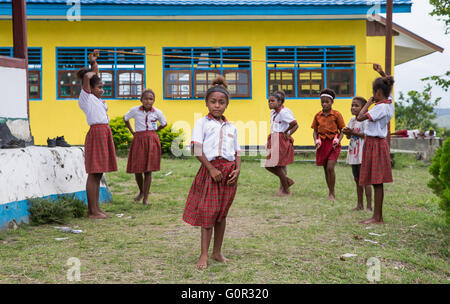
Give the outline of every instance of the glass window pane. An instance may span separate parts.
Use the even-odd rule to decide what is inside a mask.
[[[125,84],[130,83],[130,79],[131,75],[130,74],[132,73],[120,73],[119,76],[119,84]]]
[[[237,94],[240,95],[249,95],[248,88],[248,86],[246,85],[238,85],[237,88],[238,88],[237,90]]]

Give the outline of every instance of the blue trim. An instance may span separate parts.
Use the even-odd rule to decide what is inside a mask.
[[[259,16],[282,15],[286,16],[295,15],[365,15],[372,5],[329,5],[325,6],[309,5],[294,5],[290,6],[276,5],[221,6],[213,5],[131,5],[123,4],[115,5],[107,4],[103,5],[93,4],[83,4],[81,7],[81,16],[88,16],[176,16],[237,16],[244,15]],[[65,4],[45,4],[27,3],[27,16],[58,16],[65,20],[69,6]],[[394,6],[394,13],[407,13],[411,12],[411,4],[398,4]],[[0,3],[0,15],[11,15],[12,11],[10,3]],[[381,13],[385,13],[386,9],[386,5],[381,5]]]
[[[354,45],[348,46],[266,46],[266,60],[269,61],[269,55],[268,51],[271,49],[279,49],[277,48],[287,49],[288,48],[293,49],[294,54],[294,61],[298,63],[291,66],[275,67],[269,67],[269,64],[273,65],[274,63],[266,62],[266,98],[268,99],[270,95],[269,76],[269,70],[275,70],[280,71],[287,70],[294,71],[294,83],[295,97],[286,97],[286,99],[298,99],[302,100],[307,99],[315,99],[312,97],[300,97],[298,93],[298,74],[299,70],[323,70],[324,84],[324,88],[328,88],[327,70],[338,70],[342,69],[349,70],[353,69],[353,79],[354,83],[353,88],[353,96],[355,96],[356,90],[356,66],[354,63],[352,67],[328,67],[327,60],[327,48],[334,48],[336,52],[338,49],[336,48],[352,48],[352,57],[354,58],[350,58],[353,63],[356,59],[356,48]],[[311,48],[316,49],[321,49],[323,52],[322,63],[323,63],[321,68],[317,67],[299,67],[298,60],[297,53],[298,55],[298,48],[305,49]],[[347,96],[341,97],[336,97],[336,99],[347,99],[352,97]],[[293,60],[286,59],[286,61],[291,61]],[[280,64],[287,65],[287,64],[280,63]],[[281,62],[284,59],[280,59]]]
[[[29,223],[29,204],[28,200],[22,200],[8,203],[0,205],[0,231],[8,229],[8,223],[14,220],[18,223]],[[82,200],[87,204],[87,198],[86,191],[79,191],[79,192],[63,194],[56,194],[48,196],[42,197],[45,198],[56,199],[59,197],[69,194],[69,195],[74,194],[76,198]],[[99,198],[99,203],[108,203],[112,201],[112,195],[109,190],[105,187],[100,187]]]
[[[66,98],[60,98],[58,93],[59,89],[59,83],[58,72],[66,70],[69,71],[75,71],[82,67],[89,66],[88,59],[88,50],[95,48],[93,47],[55,47],[56,73],[56,100],[76,100],[77,98],[70,97]],[[113,66],[110,68],[99,68],[100,71],[113,71],[114,85],[114,95],[111,97],[106,97],[101,99],[106,100],[133,100],[137,98],[133,97],[118,97],[118,76],[117,72],[126,70],[133,71],[143,71],[143,90],[147,89],[146,88],[146,64],[147,56],[143,55],[137,55],[142,57],[142,63],[138,63],[134,64],[135,65],[143,65],[143,68],[126,68],[118,67],[119,64],[118,53],[112,53],[114,57],[113,62],[109,63]],[[65,50],[63,49],[72,50],[84,50],[81,61],[74,63],[79,65],[78,67],[68,68],[60,68],[59,63],[58,50]],[[106,49],[113,50],[115,51],[125,49],[142,49],[141,53],[146,54],[146,48],[141,46],[142,47],[130,46],[125,46],[123,47],[98,47],[99,50]],[[99,66],[101,63],[101,57],[99,60]],[[133,56],[131,55],[124,55],[127,56]],[[130,65],[133,65],[131,62]]]

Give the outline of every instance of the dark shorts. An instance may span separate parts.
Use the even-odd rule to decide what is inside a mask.
[[[360,174],[361,164],[357,165],[352,165],[352,172],[355,180],[358,181],[359,179]]]

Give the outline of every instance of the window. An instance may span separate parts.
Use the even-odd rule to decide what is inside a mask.
[[[100,56],[97,61],[99,68],[99,77],[103,80],[104,92],[103,97],[112,99],[121,98],[139,98],[145,87],[145,55],[145,48],[141,47],[135,48],[99,48],[100,52]],[[77,71],[83,67],[89,66],[87,57],[95,48],[73,48],[63,47],[56,49],[57,58],[58,92],[58,98],[78,98],[81,87],[81,83],[75,76]],[[103,52],[101,50],[107,50],[120,51],[125,53]]]
[[[29,94],[29,99],[42,99],[41,91],[42,85],[41,81],[42,77],[42,48],[36,47],[29,47],[28,50],[28,72]],[[13,56],[13,47],[0,47],[0,56],[4,56],[11,57]]]
[[[198,48],[163,48],[164,86],[164,98],[182,99],[203,98],[211,84],[212,80],[219,75],[224,76],[228,83],[228,88],[232,97],[239,98],[247,98],[251,97],[251,78],[250,47],[225,47],[219,48],[202,47]]]
[[[332,47],[267,47],[266,50],[268,86],[268,95],[273,92],[281,89],[285,91],[287,97],[296,98],[301,98],[318,97],[321,90],[327,87],[335,90],[337,97],[350,97],[355,95],[355,82],[354,78],[355,68],[355,50],[354,46],[342,47]]]

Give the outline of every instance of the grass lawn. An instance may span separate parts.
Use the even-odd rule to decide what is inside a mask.
[[[244,160],[237,194],[229,213],[224,244],[224,255],[232,262],[224,264],[210,260],[208,269],[202,271],[194,268],[200,252],[200,229],[184,223],[182,217],[186,197],[200,163],[194,159],[162,159],[162,171],[154,174],[150,207],[131,201],[137,193],[133,175],[125,174],[126,158],[119,158],[119,171],[106,175],[113,194],[113,202],[102,207],[111,216],[105,220],[75,219],[66,225],[84,231],[80,234],[69,234],[58,231],[53,225],[36,226],[22,225],[19,229],[0,233],[0,283],[69,283],[66,278],[68,257],[77,257],[81,262],[81,283],[367,283],[368,259],[375,256],[380,261],[381,283],[450,283],[449,231],[435,197],[426,185],[430,177],[426,165],[399,157],[394,172],[394,183],[385,185],[384,225],[367,227],[358,222],[371,216],[369,211],[351,211],[356,205],[356,191],[350,167],[341,164],[337,166],[336,202],[328,202],[323,170],[312,163],[296,162],[288,167],[288,175],[296,181],[290,198],[280,198],[273,196],[279,186],[278,180],[253,160]],[[358,255],[343,261],[338,257],[346,253],[353,253]],[[115,215],[124,213],[121,219]],[[383,236],[369,235],[375,232]]]

